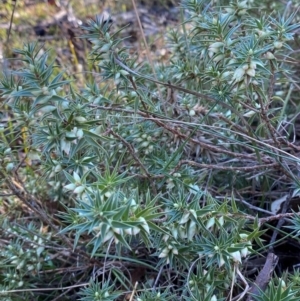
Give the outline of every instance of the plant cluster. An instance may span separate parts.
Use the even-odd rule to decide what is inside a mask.
[[[274,192],[285,192],[294,196],[299,193],[297,145],[294,123],[298,115],[297,83],[291,62],[297,62],[293,51],[294,35],[300,27],[291,3],[279,14],[272,14],[253,1],[232,1],[184,0],[181,5],[184,19],[181,25],[167,34],[171,55],[170,62],[151,65],[130,54],[119,35],[122,30],[115,30],[111,21],[97,17],[82,28],[87,32],[84,36],[92,45],[90,58],[100,71],[84,88],[78,87],[48,57],[49,53],[35,42],[15,51],[24,68],[4,74],[0,84],[4,118],[0,128],[1,200],[4,213],[1,217],[0,266],[0,292],[2,300],[84,300],[135,300],[140,301],[165,300],[223,300],[244,297],[246,289],[247,270],[244,263],[252,256],[267,253],[269,246],[264,234],[269,226],[264,219]],[[259,296],[259,300],[297,300],[299,296],[299,273],[295,272],[273,277],[266,291]],[[280,230],[298,243],[299,216],[294,216],[289,230]]]

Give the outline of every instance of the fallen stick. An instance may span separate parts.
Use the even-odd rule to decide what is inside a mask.
[[[255,281],[248,292],[248,297],[246,301],[253,301],[255,296],[259,295],[266,290],[268,284],[271,278],[273,272],[278,262],[278,258],[275,254],[270,252],[267,257],[264,265],[262,269],[259,273],[255,280]]]

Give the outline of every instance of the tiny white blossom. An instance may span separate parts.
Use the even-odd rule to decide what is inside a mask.
[[[72,183],[71,184],[65,185],[64,188],[68,190],[72,191],[76,188],[76,184]]]
[[[170,250],[166,247],[166,248],[163,249],[161,253],[160,253],[158,257],[160,258],[164,258],[168,256]]]
[[[73,176],[74,180],[78,183],[81,183],[81,179],[78,174],[79,173],[73,172]]]
[[[250,77],[254,77],[255,75],[255,69],[250,68],[246,71],[247,75],[249,75]]]
[[[239,67],[239,68],[236,69],[233,75],[233,80],[236,80],[234,81],[239,82],[243,80],[245,74],[245,70],[244,69]]]
[[[277,42],[274,42],[274,48],[278,49],[282,48],[283,44],[283,43],[279,41],[275,41]]]
[[[268,51],[265,55],[265,58],[269,60],[271,60],[275,59],[275,57],[273,53],[269,52]]]
[[[232,259],[236,262],[240,262],[241,264],[241,255],[240,251],[236,251],[229,254],[234,258]]]
[[[81,194],[85,189],[85,187],[83,186],[79,186],[75,188],[73,192],[76,194]]]

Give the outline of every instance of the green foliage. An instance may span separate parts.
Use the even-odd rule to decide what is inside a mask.
[[[181,5],[187,16],[180,28],[168,33],[171,58],[168,64],[154,64],[155,76],[150,65],[141,62],[123,46],[123,40],[110,22],[97,17],[86,26],[84,38],[92,44],[91,58],[102,72],[83,88],[76,89],[54,63],[48,61],[48,54],[35,42],[15,51],[24,67],[5,75],[1,81],[0,88],[5,107],[12,117],[1,129],[0,156],[0,172],[5,201],[18,205],[18,198],[24,207],[20,216],[0,218],[3,240],[1,244],[1,294],[8,300],[18,300],[18,289],[24,288],[23,300],[62,300],[70,295],[80,300],[119,300],[131,292],[136,300],[225,300],[225,296],[243,293],[242,285],[231,286],[238,278],[236,270],[243,270],[243,259],[268,249],[258,218],[240,202],[243,198],[261,203],[275,185],[285,191],[291,187],[297,191],[297,158],[291,153],[297,148],[290,140],[291,134],[283,125],[291,120],[285,109],[291,106],[289,100],[292,68],[289,63],[294,33],[300,26],[295,20],[296,14],[262,15],[252,1],[236,1],[215,6],[209,1],[184,0]],[[294,300],[299,289],[295,274],[284,281],[274,276],[267,291],[260,296],[260,300]],[[299,232],[299,217],[295,217],[290,228]],[[137,278],[132,276],[138,267],[143,270]],[[133,279],[144,284],[136,288]],[[260,192],[260,198],[249,186]],[[76,291],[77,284],[84,287]]]
[[[96,280],[96,282],[91,281],[90,285],[89,287],[82,290],[82,291],[78,294],[84,296],[78,300],[87,301],[94,301],[98,300],[105,301],[111,301],[116,300],[116,299],[119,295],[115,293],[111,294],[110,291],[112,291],[114,287],[113,286],[113,285],[110,286],[106,283],[99,284]]]
[[[288,287],[286,284],[285,280],[280,278],[278,279],[274,279],[271,281],[269,286],[266,292],[257,297],[257,300],[262,301],[268,301],[275,300],[279,301],[290,300],[297,300],[296,293],[292,288],[293,284],[291,283]]]

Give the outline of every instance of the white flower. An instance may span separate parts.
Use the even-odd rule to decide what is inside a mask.
[[[217,301],[217,297],[214,295],[212,296],[210,301]]]
[[[210,229],[213,225],[214,227],[215,221],[215,217],[211,217],[206,224],[206,229]]]
[[[81,185],[81,186],[76,187],[73,192],[76,194],[81,194],[85,189],[85,187]]]
[[[190,209],[189,212],[196,218],[197,218],[197,214],[195,210],[194,209]]]
[[[175,185],[172,179],[167,179],[167,184],[168,182],[167,187],[167,189],[170,190],[174,187],[175,187]]]
[[[213,60],[214,62],[218,62],[222,60],[224,57],[224,55],[222,54],[220,54],[216,56]]]
[[[255,69],[256,69],[256,62],[255,61],[251,61],[250,65],[249,66],[250,68]]]
[[[275,59],[275,57],[273,53],[269,52],[268,51],[265,55],[265,58],[269,60],[271,60]]]
[[[237,4],[239,8],[245,9],[246,7],[247,9],[247,4],[248,0],[243,0],[245,1],[240,2]]]
[[[131,235],[135,235],[139,233],[140,232],[140,228],[139,228],[135,226],[135,227],[125,229],[124,232],[127,234]]]
[[[248,68],[249,70],[249,65],[248,64],[244,64],[242,67],[242,69],[246,71]]]
[[[42,107],[39,111],[46,114],[47,113],[54,111],[56,108],[56,106],[48,105],[49,106]]]
[[[172,248],[172,252],[174,255],[178,255],[178,249],[176,248]]]
[[[163,241],[165,241],[165,242],[169,239],[169,235],[164,234],[163,237]]]
[[[232,259],[236,262],[240,262],[241,264],[241,255],[240,251],[236,251],[229,254],[234,258]]]
[[[280,283],[282,291],[286,290],[287,286],[285,282],[282,278],[279,278]]]
[[[112,196],[113,193],[110,191],[107,191],[107,193],[106,191],[104,195],[106,195],[104,196],[108,198]]]
[[[187,238],[187,235],[185,227],[181,226],[179,228],[179,237],[182,239]]]
[[[245,117],[252,117],[256,112],[252,110],[249,111],[242,115]]]
[[[239,11],[238,14],[239,15],[241,16],[242,15],[246,14],[247,10],[245,9],[243,9]]]
[[[99,50],[101,52],[106,52],[110,49],[111,45],[110,43],[106,43],[108,44],[104,44]]]
[[[167,247],[163,249],[161,253],[160,253],[158,257],[160,258],[164,258],[167,257],[170,251]]]
[[[236,80],[234,81],[239,82],[243,80],[245,74],[245,70],[242,68],[240,67],[236,69],[233,75],[233,80]]]
[[[179,224],[184,224],[189,220],[190,212],[185,212],[181,218],[181,221],[180,219]]]
[[[178,229],[175,227],[174,226],[171,230],[173,236],[176,240],[178,237]]]
[[[222,42],[216,42],[212,43],[209,47],[209,49],[217,49],[223,46],[225,44]]]
[[[244,240],[248,238],[248,235],[245,233],[241,233],[239,234],[240,238]]]
[[[279,41],[275,41],[277,42],[274,42],[274,48],[278,49],[282,48],[283,44],[283,43]]]
[[[222,255],[220,256],[219,267],[222,267],[225,263],[223,256]]]
[[[235,13],[235,9],[228,7],[226,7],[225,10],[227,12],[230,14],[234,14]]]
[[[222,215],[223,216],[219,217],[218,221],[221,226],[225,225],[224,224],[224,216]]]
[[[196,115],[195,111],[192,109],[189,111],[189,114],[191,117]]]
[[[113,233],[114,234],[112,230],[108,230],[103,239],[103,243],[109,240],[113,237]]]
[[[227,72],[222,73],[221,78],[224,79],[233,73],[229,71],[225,71]]]
[[[14,168],[14,163],[11,162],[7,164],[6,167],[6,171],[9,172],[13,170]]]
[[[249,253],[249,251],[247,247],[244,248],[240,251],[242,258],[248,257],[247,256]]]
[[[76,188],[76,184],[72,183],[71,184],[65,185],[64,188],[68,190],[72,191]]]
[[[133,227],[132,230],[132,234],[134,235],[138,235],[136,234],[140,233],[141,229],[138,227]]]
[[[61,164],[57,164],[54,169],[54,172],[57,173],[61,171],[62,169],[62,168]]]
[[[246,71],[247,75],[249,75],[250,77],[254,77],[255,75],[255,69],[250,68]]]
[[[78,174],[79,173],[73,172],[73,176],[74,180],[78,183],[81,183],[81,179]]]
[[[82,129],[78,129],[76,133],[77,138],[80,139],[82,138],[84,134]]]
[[[77,122],[82,123],[86,122],[87,120],[87,119],[81,116],[78,116],[74,118]]]
[[[214,53],[214,51],[210,50],[208,51],[208,55],[211,59],[213,57]]]
[[[71,145],[71,144],[68,140],[67,142],[64,138],[60,140],[61,144],[61,148],[68,156],[70,151]]]
[[[150,234],[150,229],[147,222],[146,221],[144,217],[140,217],[139,216],[138,221],[141,221],[142,223],[142,225],[141,225],[144,230],[149,234]]]
[[[190,223],[189,227],[188,228],[187,235],[189,240],[191,241],[193,238],[196,232],[196,225],[195,221],[192,220]]]

